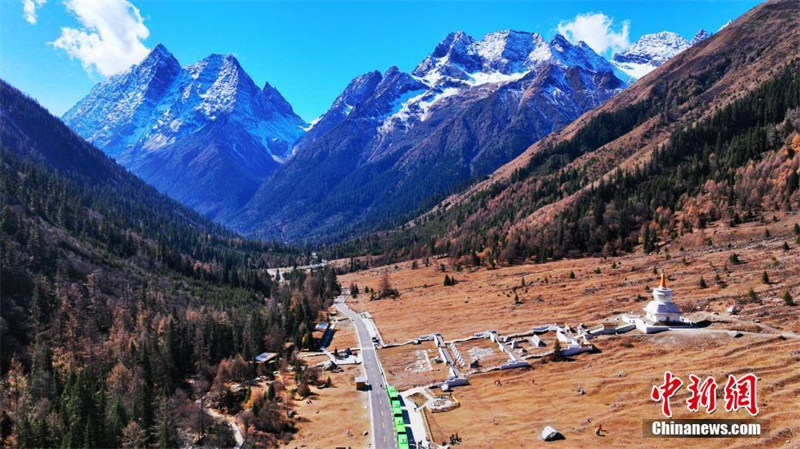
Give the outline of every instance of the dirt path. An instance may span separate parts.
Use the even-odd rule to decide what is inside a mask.
[[[211,416],[216,418],[225,420],[229,424],[233,431],[234,436],[236,443],[235,449],[240,449],[244,443],[244,439],[236,421],[235,417],[230,416],[221,414],[210,408],[206,408],[206,410]]]

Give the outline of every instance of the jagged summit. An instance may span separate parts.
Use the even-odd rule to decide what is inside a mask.
[[[151,61],[175,61],[177,64],[177,60],[175,57],[163,44],[159,43],[153,48],[143,62]]]
[[[409,74],[393,66],[382,72],[370,72],[354,78],[323,115],[319,117],[295,145],[291,158],[264,183],[252,200],[229,221],[231,226],[255,236],[293,240],[314,238],[372,227],[377,221],[411,212],[430,196],[439,194],[470,178],[485,175],[514,156],[532,142],[606,100],[627,86],[613,66],[584,43],[573,44],[560,35],[547,42],[539,33],[502,29],[477,40],[462,31],[448,33]]]
[[[634,79],[640,78],[690,46],[689,42],[678,34],[673,32],[664,31],[662,32],[643,35],[639,40],[622,52],[613,55],[612,61],[618,68]]]
[[[278,111],[287,115],[294,115],[293,107],[291,105],[279,91],[267,82],[265,84],[262,90],[262,94],[267,101],[269,103],[275,106]]]
[[[481,41],[475,44],[476,51],[482,60],[483,70],[489,72],[495,71],[506,75],[527,71],[546,60],[552,55],[544,38],[535,33],[511,30],[505,30],[487,34]]]
[[[267,83],[261,90],[244,70],[236,57],[230,54],[212,54],[183,68],[176,58],[159,43],[141,63],[96,85],[89,94],[66,113],[62,118],[73,130],[150,183],[174,198],[212,216],[219,210],[241,201],[246,192],[250,192],[291,153],[292,146],[303,133],[304,123],[278,91]]]
[[[295,114],[290,103],[268,82],[258,87],[233,54],[213,54],[185,67],[162,45],[157,45],[142,63],[95,86],[90,94],[64,115],[64,120],[75,130],[157,188],[201,212],[248,234],[292,240],[348,232],[341,223],[359,230],[415,209],[434,195],[440,194],[467,180],[482,176],[508,161],[534,141],[561,127],[620,92],[635,79],[582,42],[573,43],[560,34],[548,39],[537,33],[509,29],[488,33],[478,40],[462,31],[448,33],[410,73],[395,66],[355,76],[324,114],[307,124]],[[688,43],[673,33],[658,33],[637,43],[619,58],[659,65]],[[432,170],[440,174],[433,178],[428,175]]]
[[[414,69],[411,74],[427,85],[438,88],[473,86],[488,83],[512,81],[548,63],[556,63],[564,67],[579,66],[592,71],[612,71],[613,67],[584,43],[574,45],[561,35],[556,35],[549,43],[538,33],[513,30],[502,30],[487,34],[479,42],[461,31],[448,34],[435,48],[433,52]]]
[[[700,42],[709,38],[712,34],[703,29],[700,29],[693,37],[689,43],[690,47]]]
[[[626,63],[663,63],[671,57],[687,48],[689,44],[684,38],[676,33],[664,31],[657,33],[643,35],[640,39],[623,52],[614,55],[613,60],[617,62]]]

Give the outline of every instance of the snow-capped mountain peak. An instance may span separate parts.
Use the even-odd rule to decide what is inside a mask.
[[[583,73],[570,80],[576,85],[584,84],[597,85],[606,73],[619,82],[624,75],[584,43],[573,44],[559,34],[549,42],[537,33],[512,30],[502,30],[486,34],[479,42],[462,31],[449,33],[409,75],[392,66],[384,73],[372,72],[355,78],[337,98],[329,110],[318,119],[296,146],[295,153],[312,144],[320,134],[329,130],[349,119],[366,120],[377,125],[375,148],[390,145],[399,133],[403,133],[432,117],[436,111],[447,107],[458,101],[472,102],[484,98],[506,85],[514,85],[514,95],[520,95],[514,101],[520,101],[525,87],[541,72],[545,72],[548,67],[558,67],[557,71],[560,75],[572,68],[579,68]],[[603,87],[602,97],[624,86],[612,83]],[[561,95],[562,89],[557,87],[555,95]],[[572,89],[563,85],[564,90]]]
[[[180,65],[179,63],[172,53],[167,50],[166,47],[159,43],[151,51],[148,55],[138,66],[141,67],[151,67],[155,65]]]
[[[454,87],[459,88],[469,86],[473,87],[481,84],[513,81],[547,63],[559,64],[563,67],[578,65],[590,71],[612,71],[613,67],[584,43],[574,45],[561,35],[556,35],[549,43],[537,33],[511,30],[502,30],[487,34],[479,42],[462,32],[449,33],[436,47],[433,52],[418,65],[411,74],[429,87],[442,89]]]
[[[485,175],[517,155],[533,142],[553,130],[560,129],[588,110],[601,104],[627,86],[611,64],[583,43],[572,44],[560,35],[548,41],[536,33],[502,29],[477,40],[462,32],[450,33],[408,74],[393,66],[383,73],[373,72],[355,78],[295,146],[291,159],[263,184],[234,226],[243,228],[263,227],[266,222],[287,223],[307,214],[320,214],[303,222],[340,227],[344,216],[360,217],[358,221],[366,222],[388,209],[396,213],[416,208],[433,192],[442,193],[464,180]],[[345,206],[334,213],[309,208],[309,196]]]
[[[412,71],[412,75],[429,85],[444,85],[456,82],[464,81],[468,78],[467,74],[481,69],[481,60],[475,52],[474,39],[470,36],[460,31],[449,34],[437,45],[432,53],[428,56]]]
[[[691,45],[686,39],[674,32],[663,31],[651,34],[646,34],[625,50],[613,56],[612,61],[618,68],[634,79],[639,79]]]
[[[476,53],[482,58],[483,71],[495,71],[505,74],[524,72],[534,65],[550,58],[552,54],[549,50],[547,43],[539,34],[510,30],[505,30],[487,34],[483,39],[475,44]]]
[[[212,54],[184,68],[165,47],[159,43],[144,60],[127,71],[97,84],[89,94],[64,115],[63,119],[72,129],[165,193],[204,212],[212,213],[225,205],[230,190],[252,191],[257,183],[289,155],[295,142],[303,133],[305,122],[296,115],[289,104],[278,91],[268,84],[260,89],[233,55]],[[230,175],[241,179],[241,186],[231,189],[224,187],[230,180]],[[220,193],[216,198],[213,193],[203,194],[203,189]],[[176,179],[186,177],[183,183]]]
[[[710,33],[703,29],[700,29],[694,36],[689,43],[690,46],[693,46],[698,43],[711,37],[711,33]]]
[[[664,31],[657,33],[643,35],[639,40],[622,52],[614,55],[614,60],[620,62],[645,63],[662,63],[683,50],[688,48],[689,44],[684,38],[676,33]]]
[[[560,34],[556,34],[550,42],[550,46],[553,57],[553,61],[563,67],[570,67],[577,66],[593,72],[609,72],[613,71],[612,65],[604,58],[598,54],[588,45],[582,41],[577,44],[573,44]]]

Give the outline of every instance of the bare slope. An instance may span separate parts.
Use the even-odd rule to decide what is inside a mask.
[[[730,177],[730,173],[762,157],[764,151],[779,151],[791,141],[796,112],[796,87],[790,87],[796,67],[791,65],[800,53],[800,3],[796,0],[769,1],[752,9],[716,35],[683,52],[599,108],[589,112],[565,128],[534,145],[485,180],[462,193],[449,198],[411,224],[411,229],[396,234],[394,250],[407,257],[431,247],[433,253],[447,252],[456,256],[491,248],[489,258],[509,261],[538,254],[542,257],[599,252],[596,247],[607,243],[610,251],[628,250],[645,232],[636,228],[661,219],[663,210],[672,215],[686,206],[688,199],[702,192],[704,182]],[[718,141],[697,139],[697,145],[675,156],[664,153],[658,163],[668,159],[664,167],[647,167],[656,149],[673,150],[688,146],[677,138],[677,130],[684,134],[699,124],[723,134]],[[644,185],[650,172],[660,175],[661,190],[681,198],[642,197],[641,204],[630,204],[638,185]],[[692,158],[710,157],[727,161],[725,166],[703,166],[701,175],[692,172]],[[734,202],[730,211],[708,219],[728,218],[735,213],[752,216],[766,212],[764,207],[743,208]],[[557,229],[569,236],[583,233],[594,242],[563,245],[560,235],[542,235]],[[721,132],[743,113],[753,119],[738,129]],[[669,227],[660,223],[653,228],[661,242],[671,237]],[[790,97],[771,110],[774,91]],[[783,208],[798,202],[788,191]],[[608,235],[590,235],[593,230],[608,228]],[[588,194],[593,203],[575,205]],[[753,111],[764,113],[764,121],[753,117]],[[739,186],[729,182],[724,189],[735,190]],[[598,195],[601,179],[607,188]],[[622,206],[627,206],[623,216],[618,215]],[[616,231],[627,227],[626,233]]]

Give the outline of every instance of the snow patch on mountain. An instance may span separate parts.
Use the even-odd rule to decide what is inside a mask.
[[[179,141],[224,117],[230,122],[238,124],[263,145],[265,151],[274,158],[282,159],[289,155],[293,144],[303,133],[304,122],[294,113],[286,100],[268,83],[260,90],[233,56],[214,54],[186,67],[181,67],[176,58],[160,43],[141,63],[96,85],[89,94],[64,115],[63,120],[80,135],[96,145],[127,166],[135,161],[139,152],[147,153],[157,151]]]
[[[303,131],[307,132],[314,128],[315,125],[321,120],[323,116],[321,115],[309,122],[308,126],[302,127],[301,125],[301,129],[303,129]]]
[[[456,95],[460,92],[459,88],[451,87],[441,89],[416,91],[410,94],[417,94],[404,99],[400,99],[399,103],[399,109],[394,113],[387,117],[379,127],[379,133],[384,134],[401,126],[406,128],[415,122],[422,122],[427,119],[433,106],[443,100]]]
[[[529,72],[527,71],[508,74],[504,74],[499,72],[492,72],[488,73],[484,72],[479,72],[470,74],[470,79],[465,83],[472,87],[480,86],[486,84],[503,84],[519,80]]]
[[[704,30],[700,30],[695,35],[692,40],[688,41],[676,33],[666,31],[657,33],[643,35],[639,40],[625,50],[613,56],[612,63],[620,70],[635,80],[646,75],[673,57],[691,46],[708,38],[710,34]]]
[[[690,46],[694,46],[696,44],[709,38],[712,34],[703,29],[700,29],[693,37],[689,43]]]
[[[437,45],[433,52],[412,71],[411,75],[427,88],[422,92],[400,99],[399,108],[392,114],[385,118],[379,127],[379,133],[384,134],[400,128],[407,128],[414,123],[423,122],[428,118],[432,108],[445,99],[488,85],[503,85],[519,81],[527,75],[551,64],[566,68],[578,66],[595,73],[607,72],[616,73],[617,69],[583,43],[574,45],[558,34],[549,43],[537,33],[505,30],[487,34],[480,42],[462,32],[451,33]],[[486,96],[495,89],[485,89]]]

